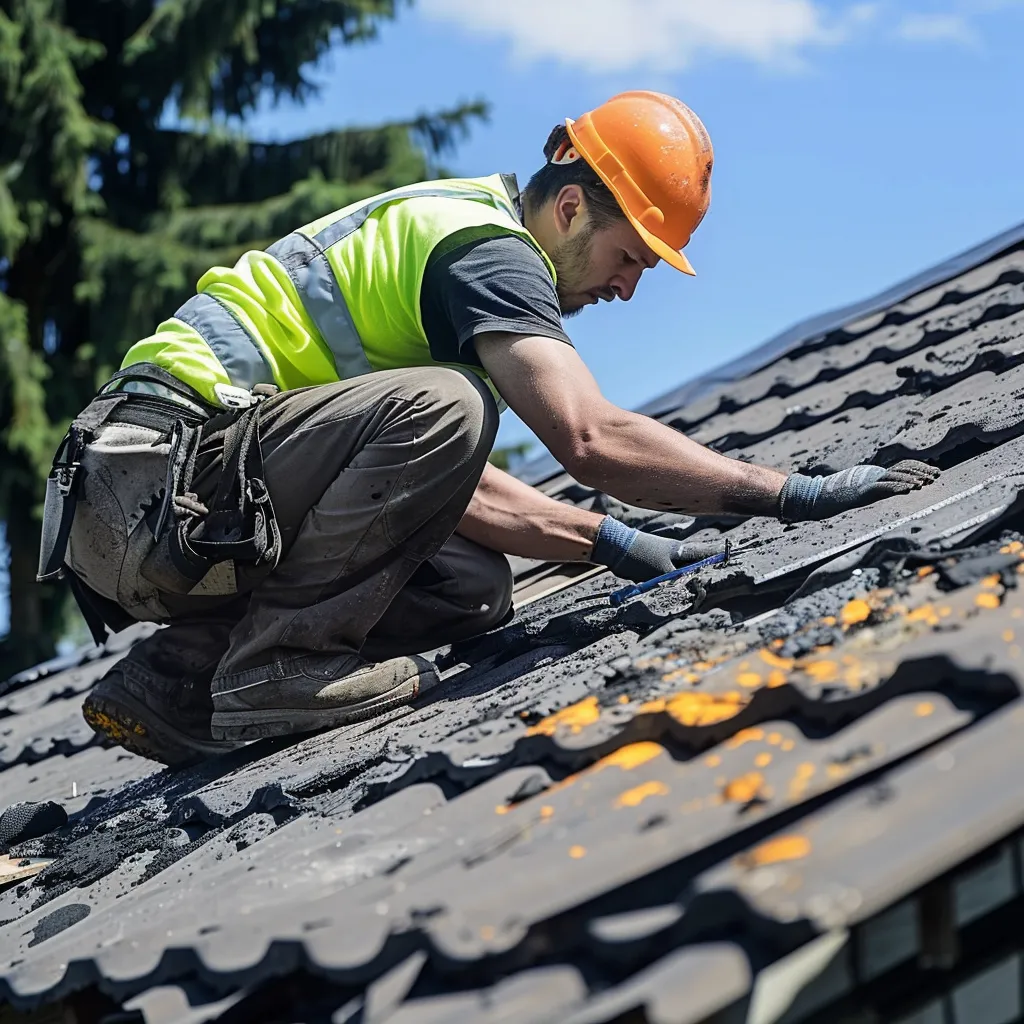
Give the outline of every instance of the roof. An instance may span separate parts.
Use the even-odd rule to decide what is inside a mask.
[[[628,508],[555,472],[534,473],[549,493],[673,536],[728,534],[737,555],[730,564],[610,607],[611,575],[516,561],[518,617],[507,628],[435,653],[445,677],[441,692],[381,719],[295,741],[265,741],[189,770],[170,771],[98,742],[78,713],[85,691],[150,626],[135,627],[96,649],[31,670],[0,687],[0,805],[52,800],[66,808],[69,822],[15,848],[15,856],[53,862],[0,892],[0,996],[22,1012],[66,1000],[150,1024],[211,1020],[672,1022],[833,1020],[853,1006],[887,1020],[970,1020],[1013,1020],[1020,1012],[1020,957],[1003,949],[1007,912],[1021,908],[1020,851],[1024,656],[1024,543],[1019,495],[1024,475],[1024,232],[1018,230],[866,306],[821,319],[740,367],[647,410],[699,440],[738,457],[804,470],[923,457],[945,469],[936,485],[819,523],[687,517]],[[1002,1000],[1006,1016],[978,1015]]]

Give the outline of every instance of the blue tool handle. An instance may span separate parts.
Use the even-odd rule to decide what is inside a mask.
[[[724,563],[728,560],[729,552],[727,544],[726,550],[695,563],[677,569],[639,584],[635,584],[612,592],[609,596],[610,605],[617,607],[628,600],[654,589],[664,583],[672,581],[712,565]]]

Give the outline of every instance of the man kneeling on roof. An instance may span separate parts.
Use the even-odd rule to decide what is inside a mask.
[[[706,128],[686,105],[661,93],[624,93],[550,133],[543,166],[521,195],[511,175],[437,181],[395,190],[323,216],[261,251],[204,274],[194,297],[128,352],[121,369],[76,420],[54,463],[40,578],[66,575],[97,636],[137,620],[167,623],[115,665],[88,695],[83,712],[91,727],[141,755],[179,764],[256,740],[356,722],[408,701],[438,684],[435,668],[419,654],[489,630],[511,619],[512,576],[504,555],[604,565],[625,580],[644,581],[714,552],[702,546],[639,532],[614,519],[557,502],[488,464],[500,409],[511,406],[576,480],[630,504],[656,509],[814,520],[930,483],[938,472],[918,463],[855,467],[827,476],[788,475],[721,456],[656,421],[607,402],[565,331],[562,320],[601,300],[631,299],[645,270],[664,260],[687,275],[694,272],[682,251],[709,208],[713,154]]]

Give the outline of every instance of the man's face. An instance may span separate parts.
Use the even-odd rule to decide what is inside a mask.
[[[585,306],[596,304],[599,300],[612,301],[617,297],[627,302],[633,295],[643,271],[658,264],[659,258],[646,244],[628,221],[623,218],[606,227],[595,229],[585,213],[581,213],[575,222],[549,254],[558,274],[557,290],[562,314],[567,317],[576,316]]]

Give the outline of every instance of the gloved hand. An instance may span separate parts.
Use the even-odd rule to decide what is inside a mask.
[[[780,493],[779,518],[785,522],[826,519],[846,510],[862,506],[892,496],[905,493],[934,482],[940,475],[939,470],[918,461],[904,460],[887,469],[871,465],[860,465],[828,475],[815,477],[794,473],[787,478]]]
[[[602,522],[591,558],[594,563],[607,566],[618,577],[639,583],[719,553],[725,550],[724,542],[686,542],[650,534],[629,527],[607,515]]]

